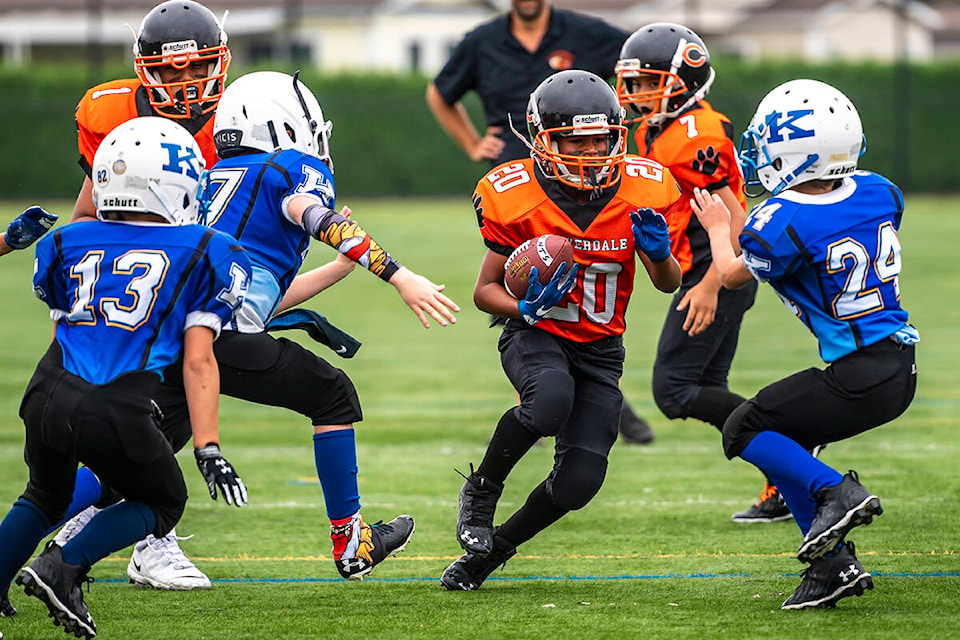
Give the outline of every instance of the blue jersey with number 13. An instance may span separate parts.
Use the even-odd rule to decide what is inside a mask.
[[[128,371],[145,370],[159,372],[176,360],[183,346],[183,334],[189,326],[207,326],[218,332],[221,324],[229,320],[242,301],[250,279],[250,262],[242,248],[226,235],[198,225],[176,226],[166,224],[94,221],[69,224],[44,237],[37,245],[34,281],[35,294],[51,308],[51,317],[57,322],[56,339],[63,350],[64,369],[91,383],[101,385]]]
[[[897,186],[880,175],[861,171],[843,180],[838,189],[824,195],[807,195],[790,189],[752,208],[740,239],[746,265],[756,278],[770,283],[783,301],[813,333],[818,341],[821,358],[828,363],[904,330],[916,334],[907,324],[908,313],[900,306],[898,276],[902,268],[898,232],[904,208],[903,195]]]

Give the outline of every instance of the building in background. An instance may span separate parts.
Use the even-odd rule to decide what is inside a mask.
[[[798,58],[820,62],[831,59],[888,61],[906,58],[915,62],[960,55],[960,5],[952,1],[922,2],[915,0],[672,0],[555,0],[555,5],[592,14],[630,30],[652,21],[673,21],[689,25],[710,41],[712,50],[750,58]],[[219,15],[229,9],[226,25],[236,62],[243,66],[281,59],[331,72],[437,73],[451,49],[473,26],[507,9],[510,0],[209,0],[204,3]],[[95,64],[132,60],[130,31],[156,2],[149,0],[0,0],[0,62],[12,68],[36,61],[76,61],[79,54]]]

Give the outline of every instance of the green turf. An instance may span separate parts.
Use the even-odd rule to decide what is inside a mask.
[[[340,582],[330,559],[322,496],[315,479],[309,424],[288,412],[225,399],[221,408],[223,450],[249,486],[251,505],[241,510],[210,501],[188,451],[180,455],[191,498],[178,532],[196,536],[181,545],[215,583],[210,592],[174,593],[140,590],[124,582],[127,551],[107,558],[91,572],[98,579],[86,597],[103,639],[292,638],[621,638],[960,638],[960,581],[958,440],[960,388],[955,370],[960,357],[960,268],[955,257],[960,228],[960,198],[910,198],[903,226],[903,302],[921,333],[918,394],[910,410],[894,423],[828,449],[823,459],[842,471],[853,467],[884,502],[885,515],[854,535],[862,563],[876,576],[876,589],[862,598],[843,600],[836,611],[782,612],[778,606],[797,584],[802,566],[792,557],[800,538],[794,524],[736,525],[728,517],[754,499],[760,487],[760,473],[742,461],[726,462],[715,429],[693,421],[667,422],[649,398],[650,368],[667,298],[640,281],[628,314],[626,395],[653,424],[658,438],[652,446],[615,446],[604,488],[588,507],[567,517],[530,542],[477,593],[449,593],[438,588],[437,577],[459,553],[453,533],[461,471],[479,460],[496,420],[515,398],[499,367],[495,332],[472,304],[472,287],[483,250],[468,200],[345,202],[368,231],[409,267],[448,285],[448,293],[463,306],[457,326],[424,331],[390,286],[360,270],[310,304],[365,343],[355,359],[346,361],[320,350],[349,373],[359,390],[367,419],[357,427],[364,515],[373,521],[407,511],[417,518],[417,531],[406,552],[382,565],[363,583]],[[0,257],[0,515],[20,493],[26,478],[18,404],[25,385],[51,334],[44,306],[30,295],[31,254],[27,252]],[[818,362],[815,342],[768,288],[762,288],[755,308],[747,314],[731,379],[732,388],[748,396],[767,383]],[[0,620],[5,640],[60,637],[40,604],[12,589],[19,616]],[[538,445],[518,466],[506,485],[500,515],[516,507],[551,468],[551,447]],[[23,202],[0,205],[0,223],[12,219]],[[310,266],[332,257],[329,249],[316,247]]]

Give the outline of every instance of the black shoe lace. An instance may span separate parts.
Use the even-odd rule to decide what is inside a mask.
[[[471,473],[469,477],[463,474],[460,470],[453,469],[473,487],[479,491],[474,495],[467,510],[469,519],[473,521],[474,517],[483,522],[489,522],[493,520],[496,508],[496,501],[490,499],[490,489],[486,487],[479,481],[475,479],[475,471],[471,462],[470,467]]]

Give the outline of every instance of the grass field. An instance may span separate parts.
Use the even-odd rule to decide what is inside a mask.
[[[240,510],[210,500],[188,450],[180,455],[191,498],[177,532],[196,536],[181,545],[215,583],[208,592],[171,593],[137,589],[124,580],[128,551],[98,563],[87,600],[103,639],[422,638],[769,638],[779,640],[815,638],[960,638],[960,474],[956,472],[960,422],[960,267],[956,257],[960,227],[960,198],[909,198],[901,236],[904,249],[903,302],[920,331],[918,395],[909,411],[894,423],[829,448],[823,458],[842,472],[853,467],[884,502],[885,515],[855,533],[860,560],[875,575],[876,589],[831,611],[783,612],[778,607],[797,585],[802,567],[793,557],[800,536],[794,524],[734,525],[729,516],[756,498],[761,475],[748,464],[723,458],[717,431],[703,423],[664,420],[649,398],[650,367],[667,298],[641,282],[628,313],[626,395],[653,424],[658,438],[651,446],[616,445],[605,486],[589,507],[571,514],[530,542],[477,592],[451,593],[438,587],[438,576],[460,552],[453,533],[461,471],[479,460],[497,419],[515,398],[499,367],[495,332],[472,304],[472,287],[483,250],[468,200],[347,202],[368,231],[409,267],[448,285],[448,292],[463,308],[457,326],[424,331],[390,287],[361,270],[310,304],[365,343],[355,359],[337,361],[357,383],[366,418],[358,427],[361,493],[368,521],[410,512],[417,520],[417,531],[406,552],[380,566],[362,583],[341,581],[332,564],[322,498],[313,467],[311,429],[304,419],[284,411],[224,399],[221,408],[222,447],[249,487],[251,506]],[[24,488],[23,430],[16,413],[22,391],[51,334],[44,306],[31,295],[32,255],[27,251],[0,258],[0,515]],[[745,395],[800,368],[819,365],[814,340],[766,287],[746,319],[730,386]],[[12,588],[17,618],[0,620],[5,640],[65,637],[48,620],[42,604]],[[499,514],[515,508],[551,468],[551,446],[535,446],[507,482]],[[6,225],[23,203],[0,205],[0,222]],[[317,247],[309,264],[331,257],[325,248]]]

